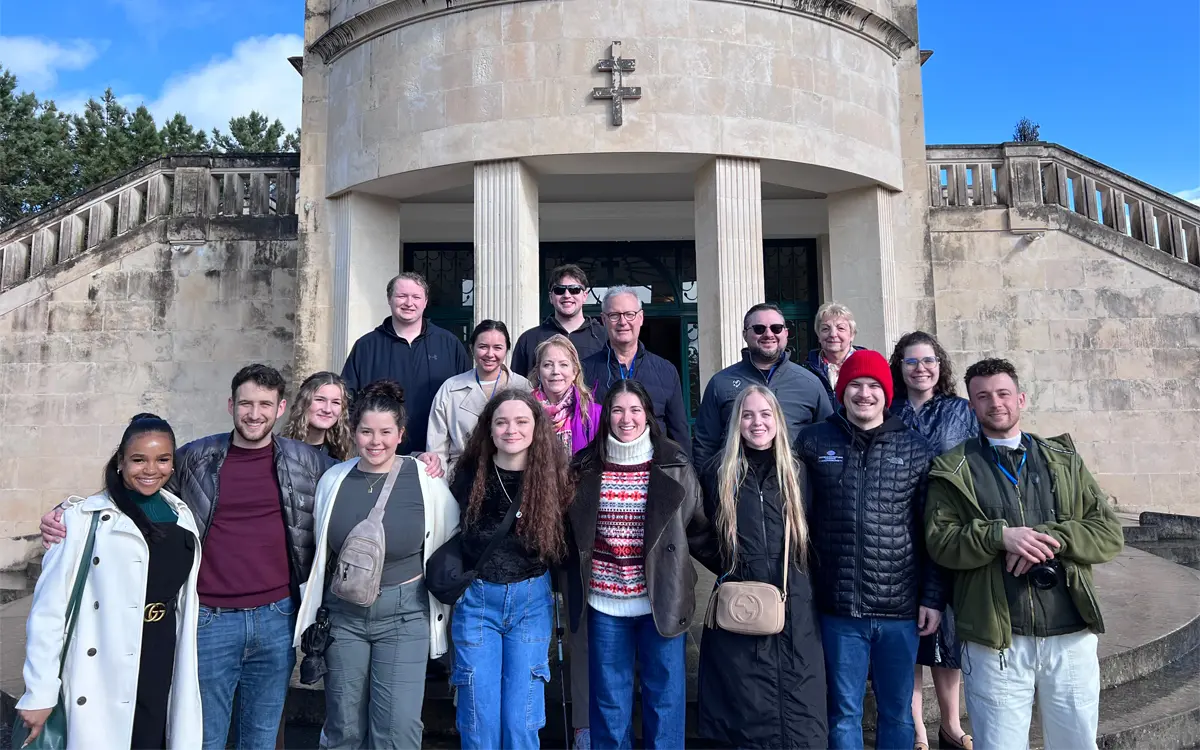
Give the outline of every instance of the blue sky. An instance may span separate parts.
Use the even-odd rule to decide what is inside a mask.
[[[928,143],[993,143],[1009,139],[1015,121],[1025,115],[1040,123],[1042,136],[1168,191],[1200,200],[1200,4],[1192,0],[1168,0],[1142,5],[1112,0],[1047,0],[1030,4],[976,0],[922,0],[919,4],[922,47],[936,52],[923,69]],[[199,0],[43,0],[39,3],[0,0],[0,64],[18,70],[24,84],[70,108],[111,87],[130,104],[145,102],[159,118],[180,109],[205,128],[224,124],[230,117],[257,108],[294,126],[299,124],[300,79],[284,59],[300,51],[303,17],[302,0]]]

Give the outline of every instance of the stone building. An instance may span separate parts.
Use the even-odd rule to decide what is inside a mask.
[[[133,412],[149,408],[173,420],[184,440],[229,427],[225,407],[229,379],[240,364],[257,360],[282,366],[294,382],[315,369],[338,369],[352,341],[388,315],[383,281],[398,270],[420,270],[434,284],[430,316],[464,334],[477,318],[500,318],[519,331],[546,315],[543,275],[562,261],[584,265],[596,288],[626,283],[643,290],[646,344],[679,366],[693,413],[706,377],[739,356],[741,312],[764,298],[785,309],[796,349],[809,346],[812,314],[821,302],[836,299],[856,310],[860,344],[887,351],[902,332],[919,328],[938,334],[961,369],[984,354],[1011,357],[1026,377],[1036,430],[1069,431],[1122,508],[1200,513],[1195,456],[1200,443],[1200,208],[1056,145],[926,146],[915,0],[459,0],[443,2],[306,0],[302,154],[298,157],[178,157],[153,163],[0,233],[0,570],[34,555],[37,518],[66,494],[92,491],[120,430]]]

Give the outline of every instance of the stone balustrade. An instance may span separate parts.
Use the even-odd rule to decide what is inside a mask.
[[[932,207],[1006,207],[1014,209],[1029,209],[1045,206],[1058,206],[1112,229],[1192,266],[1200,266],[1200,207],[1137,180],[1058,145],[1046,143],[1010,143],[993,146],[928,146],[927,155],[931,203]]]
[[[298,154],[266,154],[229,156],[170,156],[144,165],[72,199],[14,224],[0,233],[0,291],[12,287],[90,251],[110,239],[121,236],[153,221],[176,218],[201,219],[243,216],[295,216],[299,169]]]

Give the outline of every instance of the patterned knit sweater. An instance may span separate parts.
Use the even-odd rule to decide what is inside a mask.
[[[653,448],[648,430],[637,439],[623,444],[610,435],[606,446],[608,457],[601,476],[600,499],[592,563],[589,603],[592,608],[609,616],[632,617],[651,614],[651,607],[647,590],[644,557],[644,531],[648,488]]]

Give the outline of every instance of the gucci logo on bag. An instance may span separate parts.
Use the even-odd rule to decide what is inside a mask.
[[[158,622],[164,619],[167,612],[166,606],[162,603],[155,603],[147,604],[144,610],[144,622]]]
[[[761,601],[758,597],[748,593],[744,593],[737,596],[730,605],[730,613],[736,622],[749,622],[761,616],[763,610],[763,606]]]

